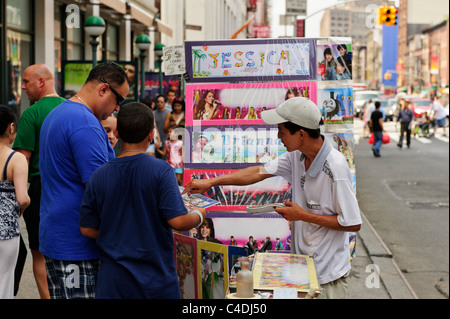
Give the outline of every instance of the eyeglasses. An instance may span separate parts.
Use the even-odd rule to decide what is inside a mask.
[[[119,106],[123,103],[125,99],[112,87],[111,86],[111,85],[102,78],[100,78],[100,82],[101,81],[109,86],[109,87],[116,97],[117,101],[117,103]]]

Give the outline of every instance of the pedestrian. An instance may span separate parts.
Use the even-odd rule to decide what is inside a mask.
[[[154,116],[152,111],[143,103],[131,102],[123,106],[118,114],[117,134],[121,145],[122,153],[116,158],[96,170],[89,180],[82,201],[80,214],[79,229],[83,235],[95,239],[102,254],[96,288],[96,298],[103,299],[180,298],[180,290],[175,266],[173,234],[171,230],[186,231],[201,224],[205,216],[204,209],[198,209],[188,213],[178,187],[172,168],[166,163],[145,154],[153,135]]]
[[[16,115],[10,107],[4,105],[0,105],[0,166],[1,170],[0,185],[0,299],[13,299],[14,295],[14,289],[15,269],[19,253],[20,233],[20,228],[19,219],[25,209],[30,203],[30,198],[27,193],[28,163],[24,155],[11,149],[10,146],[14,141],[17,131],[17,124]]]
[[[385,132],[383,125],[384,123],[383,118],[383,114],[380,110],[381,104],[378,100],[375,103],[375,111],[373,111],[370,118],[369,123],[370,128],[374,135],[374,145],[372,148],[373,155],[376,157],[380,157],[380,149],[382,145],[383,132]]]
[[[177,97],[177,96],[176,92],[172,89],[169,89],[166,93],[166,109],[170,110],[171,112],[173,109],[173,103]]]
[[[147,154],[155,157],[155,154],[157,148],[158,150],[161,146],[161,142],[159,137],[159,133],[158,129],[156,125],[156,120],[154,123],[154,130],[155,132],[154,137],[149,146],[146,152]],[[149,97],[144,97],[146,98],[140,99],[140,102],[146,105],[154,112],[155,108],[155,103],[153,99]]]
[[[19,127],[13,147],[16,151],[24,154],[29,164],[28,173],[28,179],[29,185],[28,194],[31,200],[29,207],[25,210],[23,215],[28,235],[29,247],[32,257],[34,277],[38,290],[41,299],[49,299],[49,296],[45,266],[44,257],[39,250],[39,231],[40,215],[41,181],[39,167],[39,155],[40,145],[39,140],[41,128],[44,121],[48,114],[65,100],[56,93],[53,74],[47,66],[43,64],[36,64],[30,66],[25,69],[22,80],[22,89],[27,95],[29,100],[34,103],[24,111],[20,118],[18,125]]]
[[[363,137],[365,138],[369,138],[371,131],[369,123],[370,121],[371,115],[375,109],[375,106],[371,99],[370,98],[363,114],[363,120],[364,124],[363,131]],[[367,134],[366,132],[367,130]]]
[[[172,106],[172,110],[171,112],[166,114],[166,117],[164,123],[164,130],[167,134],[169,130],[171,128],[184,128],[185,126],[185,103],[183,99],[181,98],[177,98],[173,101]],[[181,129],[180,132],[182,131]]]
[[[114,133],[117,127],[117,114],[113,113],[106,119],[101,121],[101,123],[107,134],[109,142],[110,142],[112,148],[114,149],[118,141],[118,140]]]
[[[166,117],[171,111],[172,110],[167,109],[166,106],[166,99],[163,94],[156,97],[156,108],[154,111],[154,115],[156,123],[156,127],[158,131],[160,142],[161,140],[160,150],[162,151],[164,147],[164,141],[166,141],[168,133],[164,131],[164,124]],[[159,152],[155,152],[156,157],[165,160],[165,157],[161,156]]]
[[[320,298],[345,298],[347,289],[347,279],[350,269],[349,232],[359,231],[361,223],[360,212],[352,184],[350,169],[344,156],[330,145],[320,131],[320,126],[323,122],[319,108],[309,98],[293,97],[284,102],[275,109],[262,112],[261,115],[264,122],[270,125],[278,125],[278,136],[289,151],[264,165],[250,167],[212,179],[194,179],[187,184],[183,193],[203,193],[211,187],[221,185],[249,185],[277,175],[283,177],[292,184],[293,202],[285,201],[286,208],[275,208],[275,211],[291,223],[292,240],[290,253],[314,256],[315,264],[319,283],[323,289]]]
[[[177,179],[178,185],[183,186],[183,171],[184,165],[183,160],[184,156],[183,149],[183,142],[178,139],[178,135],[173,128],[169,128],[168,137],[165,142],[163,151],[157,149],[161,156],[166,157],[166,162],[170,164],[173,169]]]
[[[110,61],[99,64],[91,70],[85,83],[77,94],[64,102],[50,113],[43,123],[40,140],[40,167],[42,185],[41,210],[41,217],[39,234],[40,250],[44,254],[51,299],[94,298],[95,282],[100,252],[94,240],[83,236],[80,232],[79,223],[79,214],[81,201],[86,184],[94,170],[103,164],[116,157],[107,135],[100,121],[108,118],[113,112],[118,110],[128,93],[129,87],[128,77],[122,67]],[[78,282],[67,284],[67,276],[74,267],[77,271]]]
[[[411,103],[410,101],[406,101],[403,107],[400,111],[398,116],[397,121],[399,121],[401,126],[399,140],[397,146],[402,149],[403,143],[403,139],[406,132],[406,139],[407,147],[410,148],[411,138],[411,131],[412,123],[415,117],[413,112],[410,107]]]
[[[442,104],[436,95],[435,94],[431,100],[431,119],[434,120],[434,134],[436,134],[437,130],[439,127],[443,128],[443,136],[447,136],[446,129],[446,115],[445,110]]]

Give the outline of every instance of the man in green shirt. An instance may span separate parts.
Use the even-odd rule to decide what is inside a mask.
[[[26,156],[29,164],[29,173],[28,180],[30,184],[28,192],[31,200],[30,206],[25,210],[23,214],[28,234],[29,242],[29,246],[33,259],[33,272],[41,299],[48,299],[49,297],[46,272],[44,258],[42,254],[39,250],[39,237],[40,203],[41,189],[39,167],[39,140],[41,127],[47,115],[57,106],[65,100],[56,93],[53,74],[47,66],[43,64],[36,64],[28,67],[24,70],[22,89],[27,95],[30,101],[35,103],[24,111],[20,118],[18,125],[18,132],[14,143],[13,148]]]

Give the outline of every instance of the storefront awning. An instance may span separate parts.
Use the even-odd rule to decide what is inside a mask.
[[[164,23],[160,20],[156,18],[152,15],[146,12],[145,12],[138,7],[137,7],[132,4],[128,4],[129,6],[130,11],[129,13],[132,18],[148,27],[153,27],[155,22],[158,31],[165,34],[170,37],[174,36],[173,35],[173,30],[171,27]]]
[[[126,3],[120,0],[99,0],[100,3],[112,9],[113,9],[119,13],[124,14],[126,14]]]
[[[404,86],[406,87],[402,87],[398,89],[398,92],[406,92],[408,89],[408,87]]]

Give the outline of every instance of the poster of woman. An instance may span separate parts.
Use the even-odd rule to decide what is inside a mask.
[[[316,103],[316,82],[276,82],[272,83],[254,83],[222,84],[218,83],[210,84],[186,84],[186,125],[248,125],[259,124],[264,125],[260,115],[262,111],[275,108],[289,97],[296,96],[300,96],[307,97]]]

